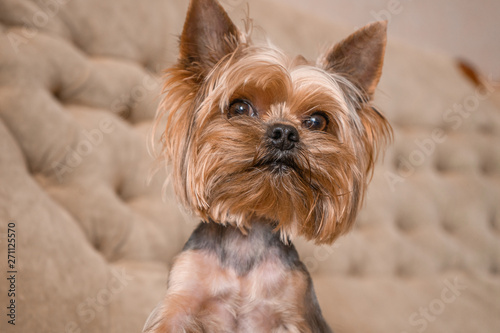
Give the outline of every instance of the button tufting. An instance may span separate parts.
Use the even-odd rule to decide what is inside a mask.
[[[399,277],[402,278],[407,278],[412,276],[412,271],[410,267],[406,264],[405,263],[401,263],[397,265],[396,264],[394,275]]]
[[[489,222],[490,222],[489,224],[491,228],[494,232],[499,232],[500,230],[500,220],[498,212],[493,212],[491,215]]]
[[[447,232],[450,233],[455,233],[457,229],[457,228],[456,224],[453,221],[445,220],[441,223],[442,228]]]
[[[482,174],[486,176],[492,176],[498,173],[497,167],[495,165],[492,161],[488,160],[486,160],[482,162],[481,167],[480,169]]]
[[[446,165],[438,158],[436,160],[435,158],[435,163],[434,167],[437,172],[440,173],[444,173],[448,172],[448,169]]]
[[[404,218],[400,218],[396,220],[395,224],[398,229],[403,232],[408,232],[412,231],[415,227],[415,225],[411,220],[411,219]]]
[[[362,265],[361,264],[356,262],[352,262],[349,267],[348,271],[348,275],[353,276],[359,277],[363,275]]]

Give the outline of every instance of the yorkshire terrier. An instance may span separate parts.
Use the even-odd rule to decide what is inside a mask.
[[[181,202],[202,220],[185,245],[170,271],[166,295],[150,316],[143,332],[332,332],[321,313],[310,276],[291,242],[299,234],[319,244],[329,244],[351,228],[362,202],[378,152],[390,136],[391,128],[385,118],[370,104],[381,74],[386,42],[386,22],[378,22],[365,26],[325,52],[315,63],[300,56],[289,58],[273,46],[252,44],[248,32],[240,32],[216,0],[191,0],[180,40],[180,53],[177,63],[166,71],[164,96],[157,119],[165,125],[163,155],[171,169],[174,188]]]

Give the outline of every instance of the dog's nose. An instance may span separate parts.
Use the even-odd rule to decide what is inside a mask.
[[[299,142],[299,134],[297,130],[294,126],[289,125],[280,123],[276,123],[268,127],[267,134],[271,141],[275,147],[281,150],[289,150],[295,147],[295,144]]]

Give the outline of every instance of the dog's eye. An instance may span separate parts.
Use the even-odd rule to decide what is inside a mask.
[[[253,117],[257,115],[252,105],[249,101],[237,99],[232,102],[229,106],[228,111],[228,116],[229,118],[237,116],[245,115]]]
[[[325,130],[328,124],[328,118],[322,113],[314,113],[303,121],[302,126],[307,129],[317,131],[321,131]]]

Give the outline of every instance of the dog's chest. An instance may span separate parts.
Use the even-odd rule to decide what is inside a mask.
[[[190,294],[190,301],[193,312],[211,318],[206,318],[205,322],[210,321],[215,322],[233,332],[246,332],[245,328],[257,329],[262,332],[269,332],[289,322],[288,317],[299,318],[303,311],[301,307],[308,282],[300,272],[288,269],[276,258],[269,257],[260,262],[244,275],[240,275],[233,267],[222,267],[217,257],[200,251],[186,251],[179,258],[171,275],[169,286],[169,293]]]
[[[259,235],[240,237],[221,237],[215,246],[196,247],[184,250],[178,258],[170,274],[168,295],[184,295],[184,303],[188,295],[189,311],[199,317],[205,317],[203,322],[208,323],[212,322],[215,327],[222,327],[229,332],[245,332],[251,327],[253,332],[269,332],[293,326],[300,325],[305,309],[303,309],[303,299],[307,289],[307,278],[301,270],[294,267],[290,262],[295,260],[295,250],[290,255],[279,246],[274,245]]]

